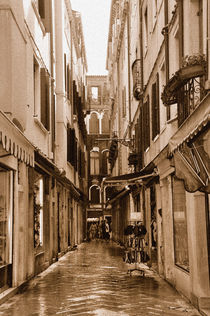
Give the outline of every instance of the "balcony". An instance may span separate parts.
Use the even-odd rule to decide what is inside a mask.
[[[190,56],[186,56],[183,61],[182,67],[175,73],[168,83],[164,88],[161,98],[165,106],[169,106],[173,104],[177,103],[178,109],[178,125],[180,126],[186,119],[195,109],[200,103],[206,94],[207,91],[204,89],[206,70],[206,63],[204,55],[198,54]]]

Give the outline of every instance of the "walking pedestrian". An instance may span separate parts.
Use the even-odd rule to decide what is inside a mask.
[[[108,240],[110,239],[109,229],[109,225],[107,220],[106,219],[105,226],[105,239]]]

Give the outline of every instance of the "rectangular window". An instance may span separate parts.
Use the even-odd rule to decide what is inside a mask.
[[[189,271],[189,264],[188,243],[187,225],[186,210],[186,195],[184,186],[183,181],[178,179],[174,176],[172,179],[173,206],[174,231],[175,263],[178,266],[188,271]]]
[[[154,139],[160,132],[160,116],[159,99],[159,74],[157,74],[156,81],[152,86],[152,139]]]
[[[41,74],[40,72],[41,78],[40,82],[41,104],[41,122],[48,131],[49,131],[50,127],[50,111],[49,92],[49,76],[45,68],[41,68]]]

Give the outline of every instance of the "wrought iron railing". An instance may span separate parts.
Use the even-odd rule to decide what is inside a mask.
[[[180,126],[186,119],[195,109],[198,106],[205,95],[206,91],[204,87],[204,78],[202,77],[196,77],[190,79],[178,89],[177,94],[178,114],[178,125]]]

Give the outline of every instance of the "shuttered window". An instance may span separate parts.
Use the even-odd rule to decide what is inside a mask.
[[[150,145],[150,110],[149,97],[148,95],[147,100],[143,105],[142,121],[143,125],[143,132],[142,130],[143,138],[143,142],[144,146],[143,147],[145,151]]]
[[[40,88],[41,92],[41,121],[45,128],[48,130],[50,129],[50,106],[49,97],[50,99],[49,92],[49,76],[45,68],[41,68],[40,74],[41,76],[40,80],[41,86]]]
[[[73,81],[73,114],[76,115],[77,113],[77,96],[78,98],[76,83],[74,79]]]
[[[33,4],[35,7],[40,17],[46,32],[50,32],[51,26],[50,24],[51,20],[51,8],[50,1],[52,0],[33,0]]]
[[[156,81],[152,86],[152,139],[154,139],[160,132],[160,116],[159,99],[159,77],[158,73],[156,77]]]

